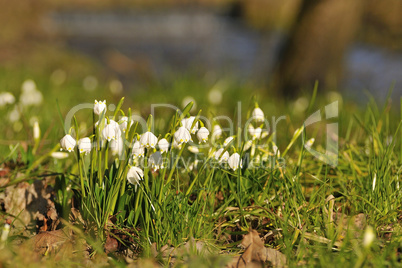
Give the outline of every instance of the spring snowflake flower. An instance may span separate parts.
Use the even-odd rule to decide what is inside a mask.
[[[191,153],[198,154],[199,153],[199,149],[195,146],[188,146],[188,148],[187,148]]]
[[[153,169],[156,170],[163,168],[164,168],[163,163],[163,159],[161,153],[158,151],[154,153],[149,157],[149,161]]]
[[[179,146],[180,145],[183,143],[186,143],[190,141],[192,141],[191,135],[189,131],[186,127],[182,126],[183,127],[179,127],[179,128],[174,134],[174,138]]]
[[[198,130],[197,135],[197,137],[199,141],[199,143],[204,142],[205,144],[208,139],[209,132],[207,128],[203,127],[202,127]]]
[[[22,85],[22,93],[19,100],[22,106],[39,105],[41,104],[43,100],[43,96],[41,92],[37,90],[35,82],[32,80],[26,80]]]
[[[52,157],[56,159],[61,159],[59,160],[67,158],[69,155],[68,153],[64,152],[52,152],[51,154],[51,158]]]
[[[278,156],[279,157],[280,156],[280,152],[278,147],[274,144],[273,147],[272,145],[274,155]]]
[[[173,138],[172,146],[177,149],[181,149],[182,147],[182,145],[177,143],[178,142],[174,139]]]
[[[162,154],[165,152],[168,152],[169,148],[169,142],[164,138],[162,139],[158,142],[158,144],[159,148]]]
[[[235,153],[231,155],[228,160],[229,167],[235,171],[240,167],[241,169],[242,167],[242,160],[240,159],[240,155],[237,153]]]
[[[140,139],[140,143],[142,147],[143,146],[147,148],[152,147],[150,148],[155,148],[158,142],[158,138],[151,132],[149,131],[141,135]]]
[[[249,134],[252,136],[253,140],[256,139],[260,139],[262,133],[262,129],[260,127],[256,128],[255,128],[251,125],[249,125],[248,130]]]
[[[250,149],[253,143],[252,140],[249,140],[244,144],[243,151],[246,151]]]
[[[224,148],[225,147],[231,143],[234,139],[234,138],[235,137],[231,136],[227,138],[226,138],[223,144]]]
[[[118,137],[116,140],[112,140],[110,144],[111,151],[112,155],[114,155],[123,156],[124,150],[124,141],[122,137]]]
[[[213,138],[217,139],[221,137],[222,133],[223,132],[221,127],[219,125],[215,125],[213,128],[212,135]]]
[[[253,110],[252,115],[252,117],[255,121],[259,122],[263,122],[264,120],[264,112],[258,107],[257,107]]]
[[[191,132],[191,134],[195,134],[198,129],[198,122],[195,123],[193,127],[193,125],[195,118],[194,116],[190,116],[192,117],[182,119],[181,124],[182,122],[182,126],[186,128],[187,130]]]
[[[144,154],[145,150],[143,146],[142,147],[139,141],[136,141],[133,145],[132,151],[132,155],[138,157],[144,157]]]
[[[109,124],[105,126],[105,127],[102,131],[102,135],[104,139],[109,140],[107,141],[115,140],[119,137],[114,124]]]
[[[80,153],[84,153],[86,154],[90,153],[92,147],[92,143],[90,139],[91,138],[86,137],[81,139],[78,142],[78,148]]]
[[[141,180],[143,180],[143,178],[144,174],[142,169],[138,167],[131,167],[128,172],[127,175],[127,181],[135,186],[135,190],[136,190],[138,185],[139,185]]]
[[[123,116],[119,121],[119,127],[122,132],[126,132],[131,126],[132,125],[132,121],[128,122],[128,118],[127,116]]]
[[[0,94],[0,107],[3,107],[7,105],[8,104],[13,104],[15,102],[15,98],[13,94],[9,92],[3,92],[1,93]]]
[[[106,108],[106,101],[105,99],[102,103],[102,101],[99,101],[95,100],[94,109],[94,113],[98,115],[100,115]]]
[[[34,121],[33,130],[33,136],[35,141],[39,140],[40,138],[40,129],[38,121]]]
[[[305,144],[305,148],[311,148],[315,141],[315,139],[313,138],[309,139]]]
[[[71,152],[73,151],[75,146],[76,146],[76,141],[71,135],[67,134],[60,140],[61,150],[65,150],[69,152]]]
[[[223,152],[224,150],[225,149],[221,148],[217,151],[216,151],[214,156],[217,161],[218,159],[220,163],[225,162],[229,159],[229,153],[227,151]]]

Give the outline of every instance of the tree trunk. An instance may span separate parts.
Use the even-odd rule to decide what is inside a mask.
[[[338,82],[341,77],[343,60],[346,49],[352,40],[360,24],[363,10],[362,4],[362,0],[304,0],[301,6],[299,14],[280,55],[274,79],[275,86],[285,97],[293,97],[301,90],[305,88],[312,89],[314,82],[318,79],[320,87],[331,88],[336,88]]]

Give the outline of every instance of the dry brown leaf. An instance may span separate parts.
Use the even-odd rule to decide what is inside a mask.
[[[240,256],[235,258],[232,262],[228,264],[228,267],[234,267],[238,268],[243,267],[260,267],[266,262],[270,262],[273,267],[285,267],[286,263],[286,256],[277,250],[270,248],[266,248],[257,231],[255,230],[251,230],[247,235],[245,235],[241,243],[241,244],[245,249],[244,253]]]
[[[28,243],[32,243],[32,245],[33,251],[43,255],[56,252],[64,243],[71,240],[71,235],[69,230],[67,229],[61,229],[59,230],[46,232],[42,232],[36,235],[30,239]]]

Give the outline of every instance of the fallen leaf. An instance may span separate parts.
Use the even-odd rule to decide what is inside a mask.
[[[245,235],[241,243],[241,244],[245,249],[244,253],[240,256],[235,258],[227,267],[233,268],[248,267],[260,267],[266,262],[270,262],[273,267],[285,267],[286,263],[286,256],[277,250],[270,248],[266,248],[257,231],[255,230],[251,230],[247,235]]]

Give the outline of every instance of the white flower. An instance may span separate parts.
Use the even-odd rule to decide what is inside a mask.
[[[315,139],[313,138],[309,139],[305,144],[305,148],[311,148],[315,141]]]
[[[94,113],[98,115],[100,115],[106,108],[106,101],[105,99],[102,103],[102,101],[99,101],[95,100],[94,109]]]
[[[61,149],[63,149],[71,153],[76,145],[76,141],[71,135],[67,134],[60,140]]]
[[[124,141],[122,137],[120,137],[116,139],[111,141],[110,146],[112,155],[115,155],[122,156],[124,151]]]
[[[264,120],[264,114],[262,110],[258,107],[257,107],[253,110],[252,114],[252,118],[256,121],[259,122],[263,122]]]
[[[167,152],[169,149],[169,142],[164,138],[160,140],[159,139],[158,145],[161,152],[162,153]]]
[[[278,156],[279,157],[280,156],[280,152],[278,147],[274,144],[273,147],[272,145],[274,155]]]
[[[253,139],[259,139],[261,137],[262,129],[260,128],[261,127],[255,128],[251,125],[249,125],[248,130],[249,134],[251,135]]]
[[[195,146],[188,146],[188,148],[187,148],[191,153],[198,154],[199,153],[199,149]]]
[[[161,168],[164,168],[163,163],[163,159],[161,153],[158,151],[154,153],[149,157],[149,161],[152,166],[154,170],[157,170]]]
[[[92,147],[92,143],[90,139],[91,138],[86,137],[81,139],[78,142],[78,148],[80,153],[84,153],[86,154],[90,153]]]
[[[114,124],[107,124],[103,130],[102,129],[102,134],[103,138],[109,141],[118,139],[117,138],[117,134],[119,133],[116,133],[116,129]]]
[[[181,124],[182,122],[182,126],[186,128],[187,130],[191,132],[191,134],[195,134],[198,129],[198,121],[193,125],[195,118],[194,116],[190,116],[192,117],[182,119]]]
[[[121,135],[121,131],[120,126],[117,122],[113,120],[109,120],[109,125],[112,125],[114,127],[116,134],[116,139],[120,137]]]
[[[33,127],[33,136],[35,141],[39,140],[40,138],[40,129],[38,121],[35,121]]]
[[[19,100],[22,105],[25,106],[35,105],[39,105],[43,102],[43,97],[41,92],[37,90],[35,83],[33,80],[25,80],[22,86],[22,93]]]
[[[374,241],[376,236],[372,227],[368,225],[364,233],[363,241],[363,245],[365,248],[369,248],[372,244]]]
[[[213,128],[212,135],[213,138],[217,139],[221,137],[222,133],[222,129],[219,125],[215,125]]]
[[[226,138],[223,144],[224,148],[225,147],[228,145],[233,141],[234,137],[233,136],[229,136],[231,137]]]
[[[243,151],[246,151],[250,149],[252,145],[252,140],[249,140],[244,144]]]
[[[52,152],[51,154],[51,158],[52,157],[56,159],[64,159],[68,157],[69,155],[68,153],[64,152]]]
[[[20,111],[18,105],[15,105],[12,111],[9,112],[8,116],[8,120],[11,122],[15,122],[19,120],[21,116]]]
[[[208,140],[209,130],[207,128],[203,127],[202,127],[198,130],[197,135],[197,137],[199,141],[199,143],[204,142],[204,143]]]
[[[229,167],[233,169],[235,172],[239,167],[239,165],[241,169],[242,167],[242,160],[240,159],[240,155],[237,153],[235,153],[231,155],[228,160]]]
[[[144,150],[145,152],[143,145],[142,147],[139,141],[136,141],[133,145],[132,151],[132,155],[135,156],[140,157],[144,157]]]
[[[229,153],[227,151],[223,152],[224,150],[225,149],[221,148],[219,150],[215,152],[215,159],[218,160],[220,161],[218,162],[225,162],[227,161],[229,157]]]
[[[182,147],[182,145],[177,143],[177,142],[174,138],[173,141],[172,146],[177,149],[181,149]]]
[[[141,180],[143,180],[143,176],[144,176],[143,170],[138,167],[131,167],[128,172],[127,175],[127,181],[132,184],[135,185],[135,189],[137,189],[137,185],[139,185]]]
[[[190,132],[189,131],[186,127],[182,126],[183,127],[179,127],[179,128],[174,134],[174,138],[179,146],[180,145],[183,143],[186,143],[190,141],[192,141]]]
[[[13,104],[15,102],[15,98],[13,94],[9,92],[4,92],[0,93],[0,107],[3,107],[8,104]]]
[[[148,148],[150,147],[154,149],[158,141],[157,137],[151,132],[149,131],[141,135],[140,140],[141,147],[142,146],[144,146]]]
[[[263,131],[261,134],[261,139],[263,139],[269,135],[270,134],[266,131]]]
[[[121,131],[126,132],[126,130],[130,128],[132,124],[132,120],[129,125],[128,122],[128,118],[127,116],[123,116],[119,121],[119,127]]]

